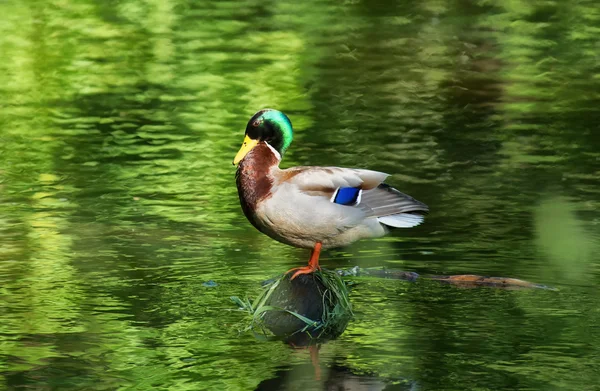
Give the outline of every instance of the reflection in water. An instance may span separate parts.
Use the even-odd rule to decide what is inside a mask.
[[[318,270],[312,273],[300,275],[292,280],[290,272],[280,278],[278,282],[271,283],[274,287],[266,287],[269,296],[264,297],[264,305],[257,307],[254,316],[265,308],[271,308],[262,312],[262,319],[265,327],[271,331],[274,335],[295,348],[307,347],[310,351],[311,361],[315,371],[315,380],[321,380],[321,368],[319,360],[319,350],[321,345],[326,342],[338,338],[345,330],[352,316],[351,306],[347,286],[336,273],[325,270]]]
[[[294,277],[291,271],[265,283],[262,294],[252,303],[243,301],[236,297],[232,297],[233,301],[250,313],[252,320],[248,329],[255,331],[255,335],[260,336],[256,330],[260,330],[267,339],[274,339],[281,340],[296,349],[309,349],[316,380],[321,381],[321,367],[319,361],[319,350],[321,345],[326,342],[338,338],[345,330],[352,316],[352,312],[347,285],[336,272],[323,269],[318,269],[313,272],[299,275]],[[272,337],[267,336],[267,330],[271,333]]]
[[[600,238],[600,159],[597,1],[465,1],[290,1],[125,0],[121,1],[51,0],[43,2],[0,1],[0,297],[0,389],[44,388],[65,390],[166,389],[250,390],[289,367],[301,380],[315,380],[307,353],[296,353],[280,342],[257,342],[250,333],[239,334],[239,313],[231,310],[230,296],[257,295],[260,281],[297,265],[304,253],[275,243],[254,230],[240,213],[230,159],[238,146],[247,118],[260,107],[274,107],[294,116],[297,140],[285,164],[359,166],[391,173],[389,183],[426,202],[433,211],[426,226],[322,254],[324,263],[333,268],[384,267],[429,275],[473,274],[514,277],[559,288],[560,293],[544,290],[463,290],[421,279],[412,284],[361,277],[361,288],[351,291],[354,317],[340,337],[323,345],[319,352],[323,380],[327,367],[348,368],[355,374],[375,374],[381,379],[414,379],[422,390],[491,389],[585,389],[597,384],[600,361],[599,262],[595,256]],[[202,286],[211,279],[219,286]],[[308,371],[294,371],[306,363]]]
[[[354,277],[365,276],[406,281],[413,283],[419,278],[418,274],[390,269],[362,269],[355,267],[348,270],[329,271],[325,269],[291,278],[292,273],[281,275],[264,283],[263,292],[251,303],[232,296],[232,300],[251,315],[252,319],[246,330],[253,330],[255,335],[263,340],[281,340],[297,350],[308,350],[314,371],[314,380],[324,388],[337,387],[355,387],[373,389],[388,389],[389,383],[400,384],[397,389],[411,389],[417,383],[404,381],[357,376],[350,370],[339,371],[334,365],[326,370],[327,376],[323,377],[319,354],[321,347],[326,343],[334,340],[341,336],[353,316],[347,282],[342,280],[339,276]],[[550,289],[544,286],[517,279],[497,277],[487,277],[472,275],[423,277],[432,282],[448,283],[461,288],[475,288],[490,287],[500,289]],[[292,368],[286,368],[284,372],[278,372],[275,379],[262,382],[257,389],[302,389],[298,383],[293,381]],[[301,365],[296,369],[304,374],[306,367]]]
[[[306,365],[296,365],[277,372],[273,379],[266,380],[257,385],[257,390],[285,390],[316,389],[335,390],[344,389],[359,390],[363,389],[376,390],[390,389],[411,390],[417,384],[400,379],[386,380],[376,376],[356,375],[350,369],[340,367],[333,362],[323,367],[318,354],[323,344],[336,339],[344,332],[352,316],[347,283],[342,281],[337,273],[323,269],[291,279],[290,272],[266,283],[263,293],[248,307],[253,318],[251,328],[259,327],[268,329],[274,337],[290,345],[301,359],[309,355],[314,373],[312,379],[308,374]],[[245,304],[238,298],[233,298],[236,303]]]
[[[403,379],[383,379],[377,375],[353,373],[351,369],[340,366],[334,364],[326,370],[321,383],[305,379],[303,373],[305,366],[300,365],[285,368],[277,372],[274,378],[263,381],[256,388],[257,391],[300,390],[312,389],[327,391],[349,390],[356,391],[416,391],[420,389],[417,383]]]

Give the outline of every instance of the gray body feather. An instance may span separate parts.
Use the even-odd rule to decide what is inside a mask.
[[[389,174],[370,170],[330,167],[297,167],[285,170],[273,165],[268,174],[272,182],[271,195],[257,205],[254,218],[262,232],[279,241],[293,246],[313,249],[316,242],[321,242],[324,248],[330,248],[344,246],[360,239],[384,236],[389,231],[388,227],[412,227],[421,223],[428,207],[415,199],[383,183]],[[332,197],[340,187],[357,187],[362,188],[358,203],[354,205],[342,205],[332,202]]]

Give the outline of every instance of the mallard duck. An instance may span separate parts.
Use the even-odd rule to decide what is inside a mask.
[[[346,246],[360,239],[380,237],[388,233],[390,228],[409,228],[421,224],[428,210],[428,206],[384,183],[389,174],[363,169],[330,167],[304,166],[280,169],[279,163],[292,142],[293,130],[291,120],[283,113],[273,109],[262,109],[252,116],[246,127],[244,141],[232,164],[238,165],[236,173],[236,182],[242,210],[251,224],[261,232],[280,242],[293,246],[312,250],[308,266],[293,269],[292,279],[302,274],[312,273],[319,268],[319,256],[322,249]]]

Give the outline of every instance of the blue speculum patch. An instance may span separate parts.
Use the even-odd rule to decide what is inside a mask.
[[[339,189],[333,201],[335,203],[345,205],[353,205],[356,203],[361,190],[360,188],[347,187],[345,188],[339,188]]]

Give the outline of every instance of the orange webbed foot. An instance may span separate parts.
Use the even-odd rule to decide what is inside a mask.
[[[318,266],[315,267],[311,265],[295,268],[293,268],[287,271],[286,274],[288,274],[292,272],[294,272],[295,273],[291,276],[290,280],[293,280],[300,275],[305,274],[309,274],[313,273],[318,270],[320,270],[320,266],[316,265]]]
[[[319,258],[322,245],[320,242],[317,242],[311,253],[311,257],[310,257],[308,266],[290,269],[286,274],[287,274],[295,270],[296,271],[289,280],[294,280],[298,276],[304,274],[309,274],[313,273],[317,270],[321,270],[319,263]]]

